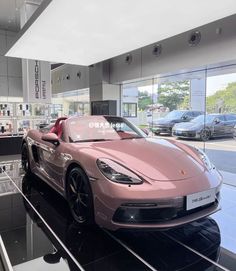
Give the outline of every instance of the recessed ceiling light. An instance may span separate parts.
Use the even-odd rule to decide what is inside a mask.
[[[168,0],[164,1],[156,0],[143,1],[131,0],[121,0],[117,1],[105,0],[92,0],[88,1],[76,0],[64,1],[66,0],[44,0],[42,5],[38,9],[30,21],[25,26],[20,33],[20,37],[6,55],[9,56],[30,59],[36,59],[64,63],[83,65],[87,66],[133,50],[159,41],[183,32],[191,30],[200,26],[236,13],[236,9],[235,0],[217,0],[217,6],[215,0],[200,1],[198,0]]]

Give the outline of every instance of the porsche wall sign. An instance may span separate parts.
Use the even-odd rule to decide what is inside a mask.
[[[50,72],[50,64],[51,63],[42,61],[34,60],[23,60],[22,64],[23,76],[23,84],[24,102],[31,103],[29,102],[38,103],[50,103],[51,101],[51,95]]]

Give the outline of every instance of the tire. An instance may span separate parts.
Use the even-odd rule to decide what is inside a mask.
[[[68,174],[67,178],[66,189],[67,199],[70,209],[72,215],[76,222],[81,225],[94,225],[94,214],[93,197],[92,192],[87,175],[84,172],[80,167],[74,167]]]
[[[205,128],[205,129],[202,130],[200,134],[200,139],[203,141],[208,141],[210,139],[211,135],[211,134],[210,130]]]
[[[29,159],[29,155],[28,148],[26,143],[23,143],[21,151],[21,163],[22,167],[26,174],[30,174],[32,173],[31,171]]]

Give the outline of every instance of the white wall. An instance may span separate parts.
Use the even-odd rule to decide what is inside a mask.
[[[89,69],[88,67],[73,65],[69,65],[65,64],[65,65],[59,67],[53,70],[52,70],[51,74],[52,86],[52,93],[62,93],[62,92],[74,90],[88,88],[89,84]],[[79,72],[80,76],[77,76]],[[69,78],[68,80],[68,76],[69,74]]]

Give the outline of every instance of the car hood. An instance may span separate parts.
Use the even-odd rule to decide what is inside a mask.
[[[201,123],[187,122],[183,122],[175,124],[174,129],[185,129],[194,130],[198,129],[202,127],[202,124]]]
[[[162,118],[157,120],[152,122],[154,123],[152,124],[161,125],[167,125],[174,124],[174,122],[178,121],[176,120]]]
[[[203,164],[194,150],[194,149],[186,145],[169,140],[150,138],[140,139],[118,140],[102,142],[95,142],[90,144],[87,148],[83,148],[82,151],[96,159],[101,158],[106,158],[114,160],[142,176],[157,181],[176,181],[193,177],[202,174],[205,169]]]

